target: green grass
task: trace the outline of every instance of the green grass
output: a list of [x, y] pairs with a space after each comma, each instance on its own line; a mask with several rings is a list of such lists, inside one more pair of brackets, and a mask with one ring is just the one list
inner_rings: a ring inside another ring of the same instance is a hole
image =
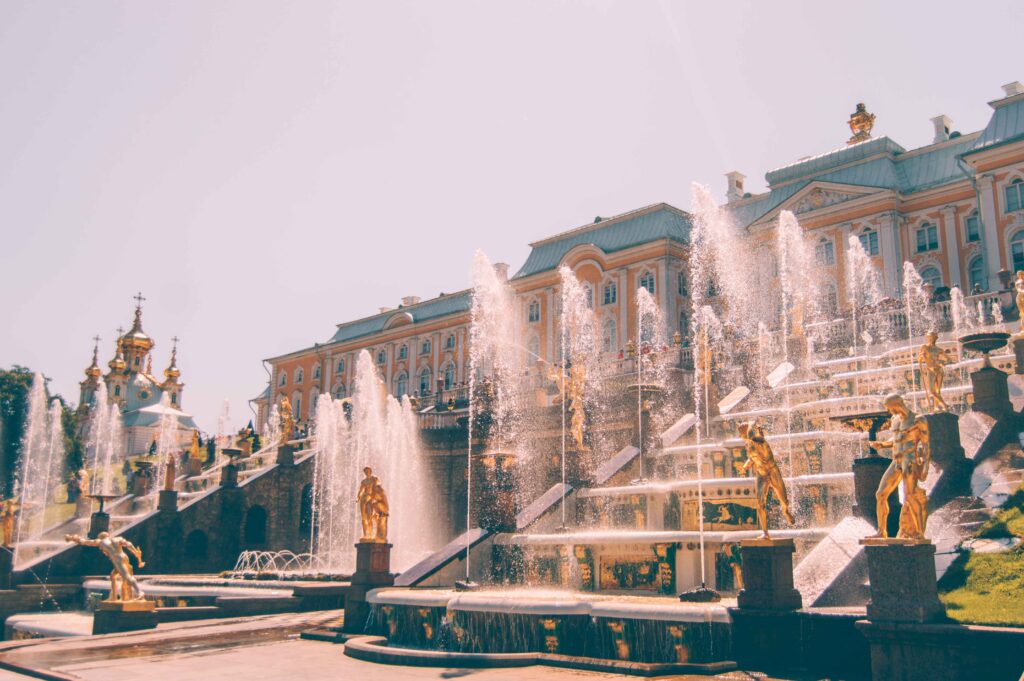
[[[1024, 545], [1013, 550], [1001, 553], [976, 554], [964, 551], [953, 563], [939, 582], [939, 595], [946, 607], [948, 616], [955, 620], [965, 623], [1001, 626], [1024, 626]], [[981, 538], [1024, 537], [1024, 485], [1004, 502], [994, 517], [985, 523], [974, 536]]]

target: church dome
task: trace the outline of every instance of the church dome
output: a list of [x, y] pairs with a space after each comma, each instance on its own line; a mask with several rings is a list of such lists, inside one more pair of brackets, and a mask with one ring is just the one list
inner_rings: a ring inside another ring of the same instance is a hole
[[122, 339], [119, 337], [116, 347], [116, 352], [115, 356], [108, 364], [109, 368], [114, 372], [123, 372], [127, 366], [122, 353]]
[[136, 307], [135, 316], [132, 327], [121, 339], [121, 345], [126, 351], [130, 348], [138, 348], [147, 351], [153, 347], [154, 343], [152, 339], [142, 330], [141, 321], [141, 307]]

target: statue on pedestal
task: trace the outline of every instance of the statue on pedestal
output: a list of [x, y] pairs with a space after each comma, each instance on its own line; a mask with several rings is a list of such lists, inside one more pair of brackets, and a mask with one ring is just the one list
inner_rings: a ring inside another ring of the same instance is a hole
[[280, 444], [286, 444], [294, 437], [295, 425], [292, 408], [290, 401], [287, 397], [282, 398], [279, 411], [281, 427], [281, 435]]
[[22, 507], [21, 503], [17, 499], [12, 497], [3, 501], [0, 505], [0, 527], [2, 527], [2, 538], [4, 547], [9, 548], [13, 546], [15, 520]]
[[360, 485], [357, 495], [357, 501], [359, 505], [363, 535], [359, 542], [386, 543], [387, 539], [389, 508], [388, 500], [378, 478], [374, 475], [370, 466], [364, 469], [365, 476]]
[[918, 484], [927, 478], [930, 461], [930, 446], [927, 420], [912, 413], [901, 396], [895, 393], [885, 397], [884, 406], [892, 414], [891, 425], [892, 435], [888, 440], [868, 442], [872, 448], [888, 448], [892, 450], [892, 461], [880, 481], [876, 494], [878, 533], [868, 539], [888, 539], [887, 523], [889, 511], [888, 498], [902, 480], [904, 488], [904, 499], [897, 538], [922, 542], [926, 541], [924, 534], [927, 518], [927, 495]]
[[136, 557], [139, 568], [145, 567], [145, 563], [142, 559], [141, 549], [132, 544], [129, 540], [118, 536], [110, 536], [108, 532], [100, 532], [95, 539], [89, 539], [76, 535], [69, 534], [64, 536], [66, 541], [85, 546], [98, 548], [111, 562], [114, 568], [110, 575], [111, 587], [109, 601], [132, 601], [143, 600], [144, 595], [136, 579], [126, 550]]
[[767, 499], [769, 491], [774, 491], [775, 496], [788, 523], [792, 524], [796, 521], [789, 509], [789, 500], [783, 479], [772, 450], [765, 437], [764, 431], [754, 420], [738, 425], [739, 436], [746, 442], [747, 460], [742, 467], [744, 474], [748, 476], [752, 468], [756, 476], [757, 514], [758, 523], [762, 532], [762, 539], [770, 539], [767, 524]]
[[174, 490], [177, 468], [176, 457], [174, 453], [168, 452], [165, 466], [164, 477], [164, 481], [163, 490]]
[[944, 380], [944, 366], [947, 362], [944, 356], [944, 351], [937, 346], [938, 334], [934, 331], [929, 331], [926, 335], [926, 343], [921, 346], [918, 356], [926, 403], [930, 412], [948, 411], [949, 407], [943, 398], [941, 392]]

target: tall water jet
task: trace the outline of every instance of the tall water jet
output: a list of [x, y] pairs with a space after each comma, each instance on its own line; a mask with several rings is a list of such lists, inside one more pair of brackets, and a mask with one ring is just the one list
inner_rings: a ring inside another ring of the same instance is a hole
[[318, 453], [314, 461], [314, 478], [312, 491], [309, 546], [319, 560], [320, 568], [332, 571], [340, 571], [351, 564], [351, 555], [354, 542], [358, 540], [357, 527], [352, 523], [356, 505], [355, 495], [360, 473], [352, 465], [349, 447], [349, 414], [345, 411], [351, 400], [335, 400], [325, 392], [317, 401], [314, 425], [314, 432]]
[[958, 338], [972, 332], [974, 328], [971, 312], [965, 303], [963, 293], [959, 287], [955, 286], [950, 289], [950, 307], [954, 336]]
[[59, 465], [63, 448], [63, 435], [61, 420], [62, 408], [58, 400], [54, 400], [54, 406], [48, 410], [44, 376], [36, 372], [28, 395], [28, 403], [19, 459], [16, 466], [16, 487], [13, 495], [18, 497], [22, 511], [19, 515], [14, 536], [15, 543], [38, 533], [42, 528], [34, 526], [36, 517], [42, 522], [50, 496], [49, 484], [53, 476], [53, 466]]
[[160, 412], [156, 436], [156, 442], [157, 474], [158, 488], [162, 488], [165, 478], [169, 461], [169, 456], [173, 456], [173, 451], [179, 443], [178, 432], [179, 424], [177, 416], [171, 408], [169, 394], [164, 391], [159, 402]]
[[105, 382], [100, 382], [92, 408], [87, 443], [87, 451], [93, 472], [90, 492], [95, 495], [113, 495], [114, 467], [123, 458], [124, 448], [123, 426], [120, 408], [117, 402], [108, 403], [107, 389]]
[[[912, 343], [915, 333], [919, 335], [929, 331], [934, 320], [931, 317], [929, 296], [924, 287], [923, 280], [911, 261], [903, 261], [903, 300], [905, 309], [908, 339], [908, 344]], [[911, 357], [912, 375], [912, 386], [915, 392], [919, 389], [917, 358], [916, 353], [912, 352]], [[919, 407], [916, 393], [913, 400], [915, 410]]]
[[661, 350], [667, 346], [666, 329], [662, 312], [654, 300], [647, 288], [641, 287], [637, 291], [636, 301], [637, 311], [636, 347], [637, 395], [637, 423], [640, 477], [639, 481], [645, 481], [643, 416], [644, 406], [643, 393], [652, 387], [663, 390], [666, 384], [664, 363], [660, 360]]
[[281, 423], [281, 419], [278, 405], [275, 402], [270, 408], [267, 420], [264, 425], [264, 429], [263, 446], [277, 446], [281, 439], [282, 432]]
[[228, 399], [223, 399], [217, 422], [217, 442], [222, 447], [226, 447], [230, 445], [230, 404]]
[[[846, 265], [846, 291], [853, 318], [853, 336], [852, 343], [854, 356], [856, 356], [858, 341], [865, 340], [865, 351], [868, 341], [862, 337], [867, 328], [862, 329], [858, 323], [858, 316], [861, 309], [877, 304], [882, 298], [882, 288], [880, 275], [858, 236], [851, 234], [848, 238]], [[863, 319], [859, 322], [863, 326]]]

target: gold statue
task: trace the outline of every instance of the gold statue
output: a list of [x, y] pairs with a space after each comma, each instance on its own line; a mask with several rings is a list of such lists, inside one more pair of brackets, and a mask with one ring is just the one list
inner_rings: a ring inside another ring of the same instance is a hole
[[1016, 273], [1016, 278], [1014, 284], [1016, 292], [1015, 300], [1020, 316], [1021, 335], [1024, 335], [1024, 270], [1018, 270]]
[[888, 498], [902, 480], [904, 487], [904, 502], [900, 517], [900, 527], [897, 537], [910, 540], [925, 541], [924, 532], [927, 519], [927, 496], [918, 484], [927, 478], [930, 460], [930, 448], [927, 420], [912, 413], [901, 396], [895, 393], [885, 397], [884, 406], [892, 416], [891, 422], [892, 436], [889, 440], [869, 442], [872, 448], [890, 448], [892, 452], [892, 461], [881, 479], [876, 494], [878, 533], [869, 538], [888, 539], [887, 523], [889, 512]]
[[189, 456], [193, 459], [197, 459], [201, 458], [200, 452], [199, 435], [199, 430], [194, 430], [192, 435], [192, 439], [189, 451]]
[[12, 497], [3, 501], [0, 505], [0, 527], [2, 527], [3, 541], [3, 546], [10, 549], [13, 545], [15, 520], [22, 507], [21, 503], [17, 499]]
[[359, 505], [362, 525], [363, 535], [359, 542], [386, 543], [388, 526], [389, 506], [387, 498], [378, 478], [374, 475], [370, 467], [365, 467], [363, 471], [365, 476], [360, 485], [357, 496], [357, 501]]
[[176, 457], [174, 453], [168, 452], [165, 466], [164, 477], [164, 490], [174, 490], [177, 468]]
[[108, 601], [129, 601], [144, 600], [144, 595], [136, 579], [126, 550], [136, 557], [139, 568], [145, 567], [145, 563], [142, 559], [141, 549], [132, 544], [129, 540], [119, 536], [110, 536], [108, 532], [100, 532], [95, 539], [89, 539], [76, 535], [69, 534], [64, 536], [66, 541], [89, 547], [97, 547], [111, 562], [114, 568], [110, 575], [111, 589]]
[[570, 414], [570, 426], [569, 430], [576, 444], [577, 451], [582, 451], [586, 449], [584, 442], [586, 418], [585, 409], [585, 394], [586, 372], [583, 366], [574, 364], [569, 366], [567, 371], [563, 371], [560, 367], [550, 366], [547, 375], [548, 379], [556, 383], [559, 390], [559, 404], [567, 400], [566, 406]]
[[292, 408], [290, 401], [287, 397], [282, 397], [279, 413], [281, 428], [281, 435], [280, 444], [286, 444], [292, 439], [295, 428], [295, 423]]
[[747, 460], [743, 465], [743, 471], [747, 476], [752, 468], [756, 476], [757, 516], [763, 539], [770, 539], [767, 524], [767, 499], [769, 491], [773, 491], [780, 504], [782, 512], [789, 524], [793, 524], [795, 520], [789, 509], [789, 500], [783, 479], [778, 467], [772, 450], [765, 437], [764, 430], [753, 421], [738, 425], [739, 436], [746, 442]]
[[926, 335], [926, 343], [922, 345], [919, 351], [918, 359], [921, 369], [921, 376], [927, 405], [930, 412], [948, 411], [949, 407], [943, 398], [941, 392], [944, 379], [944, 366], [947, 362], [944, 357], [945, 352], [936, 345], [938, 334], [934, 331], [929, 331]]

